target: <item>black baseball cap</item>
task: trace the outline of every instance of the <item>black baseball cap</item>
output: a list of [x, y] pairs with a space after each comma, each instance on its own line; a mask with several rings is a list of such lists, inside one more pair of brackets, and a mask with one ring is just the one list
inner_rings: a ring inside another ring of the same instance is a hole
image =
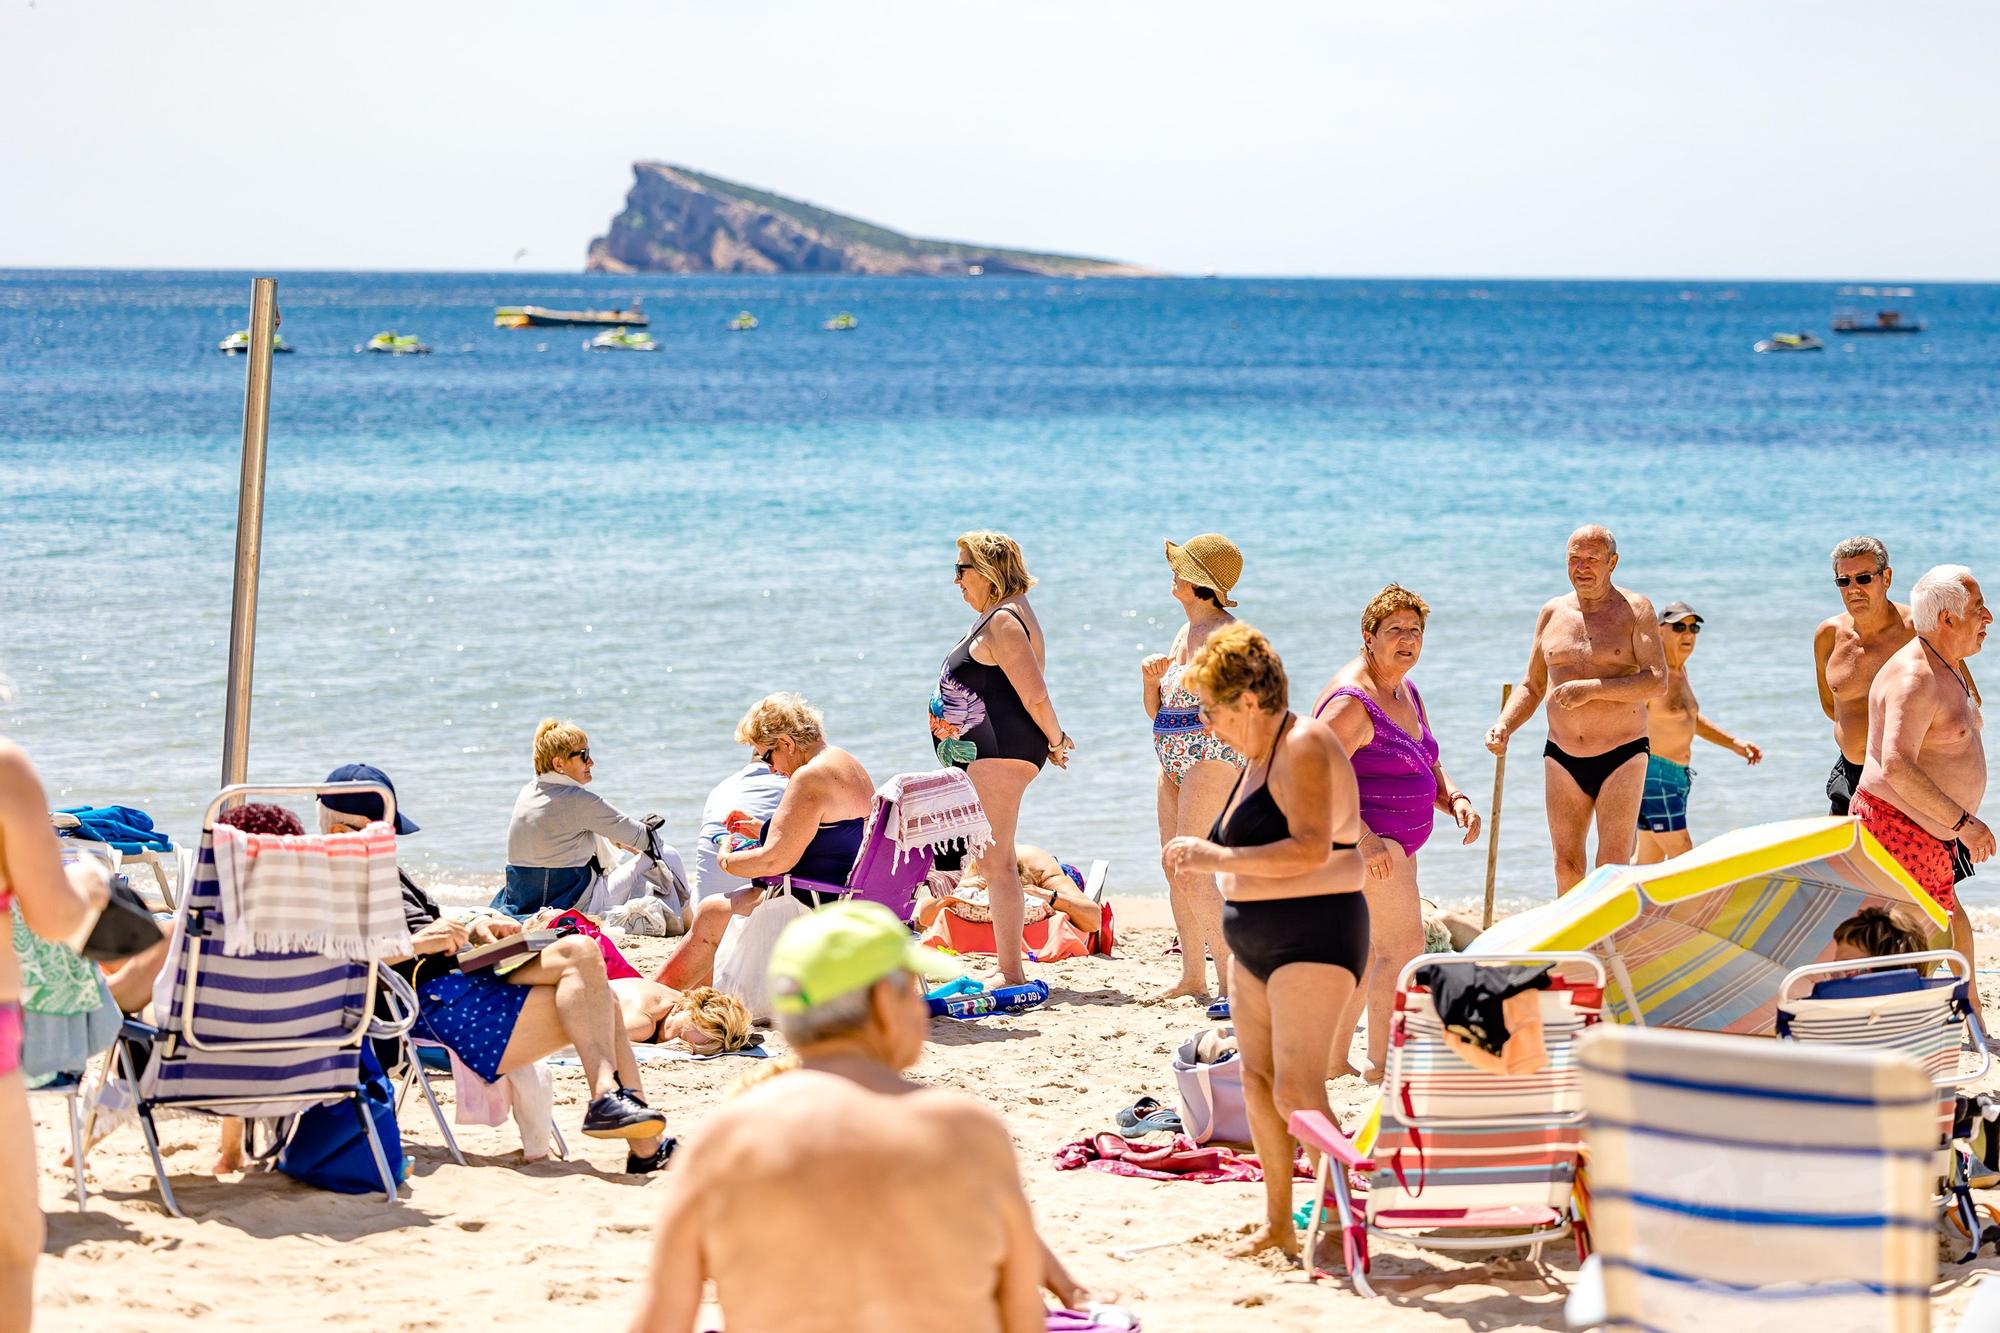
[[[341, 792], [322, 795], [318, 800], [328, 809], [372, 820], [381, 820], [384, 814], [382, 798], [371, 792]], [[340, 766], [327, 775], [326, 783], [351, 782], [365, 782], [379, 784], [395, 794], [394, 785], [386, 774], [376, 767], [359, 763]], [[401, 804], [398, 800], [394, 832], [401, 836], [419, 832], [419, 826], [402, 812]]]

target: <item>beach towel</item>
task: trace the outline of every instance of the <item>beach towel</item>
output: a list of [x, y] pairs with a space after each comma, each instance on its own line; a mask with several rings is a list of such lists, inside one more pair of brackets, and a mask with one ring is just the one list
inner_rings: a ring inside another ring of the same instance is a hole
[[[1265, 1176], [1256, 1156], [1221, 1147], [1201, 1147], [1186, 1135], [1177, 1135], [1167, 1144], [1134, 1143], [1108, 1131], [1066, 1145], [1054, 1154], [1056, 1170], [1092, 1169], [1122, 1176], [1159, 1180], [1185, 1180], [1203, 1183], [1224, 1182], [1261, 1182]], [[1294, 1179], [1312, 1179], [1313, 1173], [1302, 1150], [1298, 1150], [1293, 1165]]]
[[61, 808], [54, 813], [69, 815], [76, 819], [81, 828], [59, 830], [60, 835], [107, 843], [123, 853], [172, 850], [172, 843], [165, 833], [156, 829], [151, 816], [142, 810], [120, 805], [101, 807], [79, 806]]
[[223, 953], [245, 958], [256, 953], [307, 953], [356, 962], [370, 962], [409, 955], [411, 946], [395, 859], [396, 837], [389, 825], [375, 821], [359, 832], [294, 836], [251, 834], [220, 823], [213, 830], [214, 863], [223, 922]]
[[993, 843], [992, 832], [973, 786], [961, 769], [943, 769], [894, 776], [877, 791], [880, 798], [890, 803], [893, 823], [886, 833], [896, 849], [895, 865], [920, 848], [929, 848], [934, 854], [955, 848], [961, 849], [967, 859], [976, 859]]
[[511, 1116], [519, 1130], [524, 1152], [530, 1161], [546, 1156], [553, 1129], [553, 1082], [548, 1065], [539, 1061], [507, 1074], [498, 1081], [487, 1082], [465, 1065], [454, 1052], [449, 1052], [454, 1088], [454, 1118], [457, 1123], [499, 1127]]
[[[1023, 925], [1023, 944], [1036, 961], [1044, 963], [1088, 956], [1093, 952], [1093, 936], [1084, 932], [1065, 916], [1058, 913]], [[949, 949], [958, 954], [998, 955], [991, 922], [968, 921], [947, 908], [938, 913], [931, 926], [922, 933], [921, 942], [928, 947]]]

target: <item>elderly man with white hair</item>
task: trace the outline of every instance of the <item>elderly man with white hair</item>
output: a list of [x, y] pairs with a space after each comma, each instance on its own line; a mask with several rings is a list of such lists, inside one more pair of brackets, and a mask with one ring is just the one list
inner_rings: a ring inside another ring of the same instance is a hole
[[1851, 811], [1951, 918], [1953, 946], [1972, 959], [1975, 942], [1968, 919], [1954, 885], [1995, 852], [1995, 834], [1977, 815], [1988, 782], [1979, 699], [1964, 662], [1979, 651], [1993, 617], [1969, 568], [1946, 564], [1925, 572], [1911, 592], [1914, 638], [1885, 662], [1870, 686], [1866, 756]]

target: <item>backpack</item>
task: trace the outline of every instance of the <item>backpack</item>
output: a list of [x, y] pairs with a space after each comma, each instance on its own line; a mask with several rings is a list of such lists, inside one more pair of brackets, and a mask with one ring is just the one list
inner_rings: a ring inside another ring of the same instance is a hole
[[315, 1106], [302, 1113], [277, 1160], [277, 1169], [306, 1184], [336, 1193], [363, 1194], [379, 1192], [383, 1186], [356, 1108], [372, 1119], [392, 1181], [401, 1182], [407, 1177], [410, 1164], [403, 1150], [391, 1086], [369, 1043], [361, 1045], [360, 1099]]

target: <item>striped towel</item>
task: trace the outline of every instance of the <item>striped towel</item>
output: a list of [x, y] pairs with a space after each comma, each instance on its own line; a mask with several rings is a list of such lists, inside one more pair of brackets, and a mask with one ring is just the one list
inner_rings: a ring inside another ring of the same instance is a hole
[[961, 844], [968, 860], [975, 859], [993, 844], [992, 832], [972, 784], [961, 769], [944, 769], [894, 776], [877, 791], [878, 798], [889, 803], [892, 812], [887, 833], [896, 848], [896, 865], [915, 850], [928, 847], [933, 853]]
[[225, 824], [213, 829], [214, 862], [222, 916], [224, 953], [235, 958], [258, 953], [305, 953], [363, 963], [408, 955], [411, 947], [396, 867], [396, 838], [390, 826], [377, 821], [358, 832], [293, 836], [245, 833]]

